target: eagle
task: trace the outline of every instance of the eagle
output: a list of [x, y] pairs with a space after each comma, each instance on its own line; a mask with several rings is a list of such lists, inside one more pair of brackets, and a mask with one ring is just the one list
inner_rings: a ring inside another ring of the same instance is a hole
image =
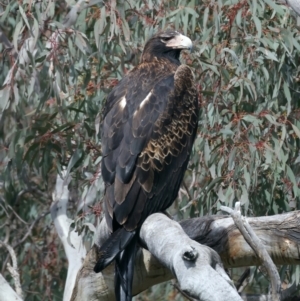
[[115, 259], [115, 293], [117, 301], [132, 301], [132, 285], [134, 261], [138, 244], [138, 238], [140, 227], [149, 215], [166, 210], [176, 199], [190, 156], [197, 129], [198, 119], [198, 99], [192, 71], [188, 66], [181, 64], [179, 59], [181, 51], [192, 47], [192, 42], [189, 38], [174, 30], [160, 31], [147, 41], [142, 54], [140, 64], [127, 73], [113, 89], [108, 96], [104, 109], [101, 130], [101, 136], [102, 156], [101, 169], [105, 187], [104, 201], [105, 207], [105, 216], [111, 235], [103, 245], [97, 248], [97, 262], [94, 268], [96, 273], [101, 271]]

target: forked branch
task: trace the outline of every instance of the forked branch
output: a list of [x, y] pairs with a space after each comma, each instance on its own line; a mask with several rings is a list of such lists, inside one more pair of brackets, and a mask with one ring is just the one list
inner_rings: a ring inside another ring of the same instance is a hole
[[240, 202], [235, 203], [235, 211], [228, 207], [221, 206], [221, 210], [228, 212], [234, 220], [235, 224], [247, 242], [251, 247], [257, 256], [261, 261], [263, 266], [265, 267], [269, 277], [271, 284], [271, 301], [281, 301], [281, 282], [279, 274], [276, 267], [267, 251], [265, 247], [262, 243], [249, 224], [246, 218], [241, 215], [240, 206]]

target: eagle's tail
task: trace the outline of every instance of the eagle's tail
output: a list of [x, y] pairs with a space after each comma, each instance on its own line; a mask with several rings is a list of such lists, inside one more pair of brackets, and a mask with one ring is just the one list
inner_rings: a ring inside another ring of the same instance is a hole
[[138, 236], [137, 237], [136, 231], [128, 232], [124, 228], [120, 228], [113, 233], [104, 243], [100, 248], [98, 252], [98, 260], [93, 270], [97, 273], [100, 272], [104, 269], [116, 258], [115, 267], [115, 292], [117, 301], [131, 301], [134, 261], [136, 253], [136, 249]]
[[133, 279], [134, 263], [136, 254], [137, 240], [137, 235], [135, 235], [125, 249], [116, 257], [115, 268], [115, 295], [117, 301], [132, 301], [132, 285]]

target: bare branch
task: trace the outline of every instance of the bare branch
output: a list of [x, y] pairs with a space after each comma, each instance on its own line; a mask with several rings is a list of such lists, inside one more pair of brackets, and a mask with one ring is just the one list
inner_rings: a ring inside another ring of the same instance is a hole
[[248, 285], [250, 276], [250, 268], [246, 268], [246, 269], [240, 277], [238, 281], [236, 283], [236, 287], [238, 291], [238, 292], [242, 292], [246, 285]]
[[[228, 267], [235, 267], [256, 265], [260, 265], [261, 261], [250, 247], [240, 232], [236, 227], [232, 218], [227, 216], [204, 216], [206, 217], [188, 219], [179, 223], [190, 238], [202, 244], [204, 244], [214, 249], [221, 257], [223, 264]], [[273, 259], [276, 264], [297, 264], [300, 259], [298, 249], [300, 242], [300, 233], [299, 229], [300, 211], [295, 211], [279, 215], [248, 218], [248, 221], [258, 237], [263, 240], [266, 249]], [[71, 301], [86, 299], [114, 300], [113, 286], [114, 272], [113, 264], [102, 273], [94, 274], [93, 268], [97, 260], [97, 253], [95, 245], [85, 258], [84, 263], [77, 276], [75, 288], [72, 297]], [[169, 270], [160, 263], [151, 253], [144, 249], [140, 249], [137, 255], [134, 274], [133, 293], [135, 295], [154, 285], [171, 279], [174, 277]], [[95, 234], [95, 240], [100, 246], [109, 234], [109, 232], [104, 219]], [[290, 295], [289, 289], [283, 291], [283, 296]], [[265, 296], [260, 295], [261, 300], [267, 300]], [[245, 301], [249, 297], [243, 297]], [[255, 300], [252, 296], [250, 300]], [[161, 229], [156, 230], [159, 233]]]
[[62, 172], [63, 179], [58, 175], [57, 177], [55, 191], [53, 195], [53, 202], [51, 208], [51, 216], [55, 226], [57, 232], [63, 244], [65, 252], [69, 262], [68, 271], [65, 287], [63, 301], [69, 301], [75, 284], [76, 276], [82, 265], [84, 259], [86, 255], [86, 250], [83, 244], [82, 236], [74, 231], [69, 231], [70, 225], [72, 220], [67, 217], [67, 206], [69, 198], [69, 194], [68, 185], [70, 181], [70, 177], [66, 177], [66, 170]]
[[[5, 206], [9, 208], [16, 217], [18, 220], [26, 225], [29, 224], [21, 218], [15, 211], [12, 206], [11, 206], [3, 200], [5, 204]], [[18, 194], [16, 198], [15, 204], [16, 203], [17, 203], [22, 195], [26, 193], [28, 191], [24, 190], [21, 190]]]
[[291, 8], [296, 12], [299, 17], [300, 15], [300, 1], [298, 0], [286, 0], [286, 1]]
[[[137, 255], [134, 276], [133, 292], [136, 294], [157, 283], [173, 278], [175, 274], [179, 283], [181, 290], [193, 298], [204, 301], [223, 300], [227, 298], [231, 300], [242, 300], [235, 289], [231, 281], [224, 270], [219, 257], [216, 252], [206, 246], [202, 246], [189, 238], [187, 236], [177, 222], [171, 220], [163, 214], [158, 213], [150, 216], [144, 223], [140, 232], [140, 236], [141, 244], [149, 249], [150, 253], [144, 249], [140, 249]], [[93, 268], [97, 260], [97, 247], [95, 246], [87, 256], [82, 268], [77, 277], [75, 289], [72, 296], [72, 301], [85, 299], [92, 299], [96, 296], [101, 296], [106, 300], [114, 300], [114, 271], [113, 264], [103, 271], [102, 275], [93, 273]], [[95, 240], [100, 246], [108, 235], [107, 227], [104, 219], [98, 230], [98, 235]], [[160, 265], [155, 258], [164, 264]]]
[[30, 226], [28, 230], [21, 240], [17, 243], [14, 245], [14, 249], [15, 248], [25, 242], [25, 240], [29, 237], [27, 236], [31, 235], [32, 230], [37, 223], [43, 218], [50, 213], [50, 210], [47, 211], [43, 213], [34, 220]]
[[4, 242], [0, 241], [0, 247], [1, 245], [3, 246], [7, 249], [11, 257], [12, 261], [12, 267], [8, 262], [7, 267], [9, 272], [14, 280], [16, 293], [21, 299], [23, 296], [23, 294], [21, 286], [20, 277], [20, 273], [19, 275], [17, 260], [15, 252], [13, 248], [8, 244]]
[[229, 213], [233, 219], [237, 227], [240, 231], [244, 237], [247, 242], [251, 247], [262, 262], [262, 265], [266, 268], [269, 278], [271, 282], [272, 294], [272, 301], [281, 301], [281, 282], [279, 274], [276, 267], [267, 251], [247, 221], [245, 217], [241, 216], [240, 207], [240, 202], [237, 202], [235, 206], [235, 210], [221, 205], [221, 210], [225, 211]]
[[[241, 296], [243, 301], [273, 301], [272, 296], [268, 295], [260, 294], [242, 294]], [[286, 289], [282, 291], [282, 300], [284, 301], [299, 300], [297, 299], [293, 299], [291, 296], [296, 292], [297, 288], [296, 284], [294, 283]]]
[[183, 230], [178, 223], [172, 220], [160, 213], [150, 215], [143, 224], [140, 233], [140, 238], [142, 242], [153, 255], [173, 272], [177, 279], [181, 289], [190, 296], [199, 300], [205, 300], [209, 301], [218, 300], [241, 300], [230, 279], [224, 270], [220, 259], [217, 253], [206, 246], [201, 245], [190, 239]]
[[0, 275], [0, 301], [14, 300], [15, 301], [22, 301], [23, 299], [13, 290], [9, 284], [2, 275], [1, 273]]
[[[179, 222], [180, 224], [189, 237], [200, 243], [208, 246], [214, 249], [221, 257], [223, 264], [227, 267], [237, 267], [258, 265], [262, 264], [260, 260], [249, 246], [240, 232], [236, 227], [234, 221], [230, 216], [207, 216], [199, 218], [193, 218]], [[252, 217], [247, 219], [257, 236], [264, 242], [265, 247], [276, 265], [287, 264], [298, 264], [300, 259], [299, 254], [300, 234], [300, 211], [295, 211], [291, 212], [272, 216]]]

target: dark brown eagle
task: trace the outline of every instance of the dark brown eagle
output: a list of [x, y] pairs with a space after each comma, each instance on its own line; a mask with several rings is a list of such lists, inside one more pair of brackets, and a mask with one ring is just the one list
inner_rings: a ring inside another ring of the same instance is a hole
[[190, 39], [176, 31], [169, 30], [155, 34], [146, 44], [142, 55], [140, 64], [130, 71], [109, 94], [104, 111], [104, 117], [101, 132], [103, 158], [102, 163], [102, 174], [106, 187], [104, 199], [105, 203], [105, 215], [108, 226], [112, 233], [110, 237], [98, 250], [98, 261], [94, 268], [94, 272], [100, 272], [115, 259], [115, 287], [116, 301], [131, 301], [131, 290], [133, 275], [133, 268], [136, 251], [139, 230], [142, 224], [150, 214], [166, 210], [176, 198], [186, 169], [197, 129], [198, 115], [198, 100], [192, 72], [189, 67], [180, 64], [179, 58], [181, 50], [192, 48], [192, 43]]

